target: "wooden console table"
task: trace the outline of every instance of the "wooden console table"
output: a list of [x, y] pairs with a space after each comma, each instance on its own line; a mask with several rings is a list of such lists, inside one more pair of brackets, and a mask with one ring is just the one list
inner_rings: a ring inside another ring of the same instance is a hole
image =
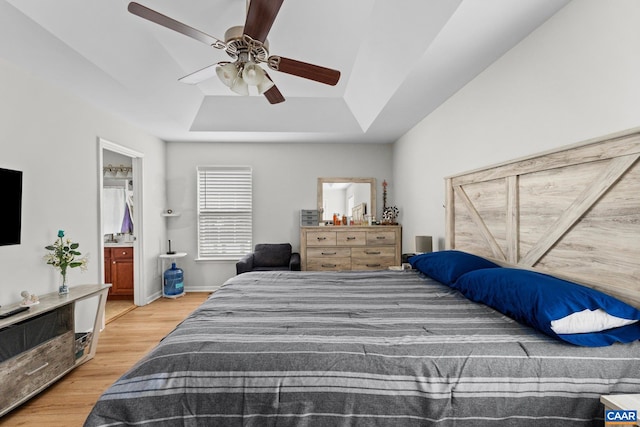
[[[59, 379], [71, 370], [94, 357], [103, 320], [106, 299], [110, 284], [103, 285], [82, 285], [70, 287], [69, 294], [61, 296], [56, 292], [40, 296], [39, 303], [31, 306], [28, 310], [0, 320], [0, 382], [2, 389], [0, 396], [0, 416], [26, 401]], [[75, 314], [76, 302], [94, 297], [99, 298], [92, 331], [75, 331]], [[7, 307], [3, 307], [1, 311], [8, 311], [20, 305], [15, 304]]]

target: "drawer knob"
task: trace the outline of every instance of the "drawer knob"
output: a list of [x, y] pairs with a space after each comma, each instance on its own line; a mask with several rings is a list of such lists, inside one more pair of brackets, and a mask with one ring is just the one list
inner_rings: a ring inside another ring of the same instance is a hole
[[379, 251], [366, 251], [364, 252], [368, 255], [379, 255], [382, 253]]
[[326, 240], [326, 237], [317, 237], [318, 242], [319, 241]]
[[354, 240], [357, 238], [355, 237], [347, 236], [347, 240]]
[[320, 254], [325, 255], [335, 255], [338, 253], [334, 252], [323, 252]]
[[384, 240], [385, 238], [385, 236], [377, 236], [376, 239], [380, 240]]
[[325, 268], [335, 268], [336, 266], [336, 264], [322, 264], [322, 267]]

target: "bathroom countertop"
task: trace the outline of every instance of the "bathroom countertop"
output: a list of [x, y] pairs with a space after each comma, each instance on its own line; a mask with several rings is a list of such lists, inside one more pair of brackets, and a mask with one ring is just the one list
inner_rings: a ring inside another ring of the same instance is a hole
[[133, 247], [134, 243], [132, 242], [121, 242], [109, 243], [105, 242], [104, 245], [104, 247]]

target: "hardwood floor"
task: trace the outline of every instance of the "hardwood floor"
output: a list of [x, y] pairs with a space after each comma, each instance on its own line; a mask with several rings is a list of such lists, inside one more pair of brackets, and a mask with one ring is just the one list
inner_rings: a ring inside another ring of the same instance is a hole
[[122, 316], [132, 310], [136, 308], [132, 300], [107, 300], [105, 307], [105, 324], [107, 324]]
[[0, 425], [13, 427], [24, 426], [69, 427], [82, 426], [91, 409], [104, 390], [117, 380], [120, 376], [153, 347], [180, 322], [208, 297], [209, 293], [194, 293], [175, 299], [161, 298], [146, 306], [139, 307], [116, 319], [107, 325], [100, 335], [96, 354], [94, 358], [72, 371], [55, 384], [0, 419]]

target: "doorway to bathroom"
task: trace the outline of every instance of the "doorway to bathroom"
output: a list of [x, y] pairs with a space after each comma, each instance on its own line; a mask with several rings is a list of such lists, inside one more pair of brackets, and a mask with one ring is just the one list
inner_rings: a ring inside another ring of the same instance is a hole
[[141, 242], [142, 225], [141, 204], [135, 202], [141, 200], [142, 188], [141, 174], [143, 155], [130, 149], [100, 138], [99, 140], [100, 186], [99, 190], [100, 212], [101, 274], [103, 282], [113, 284], [109, 291], [106, 310], [110, 317], [116, 317], [121, 313], [143, 304], [143, 293], [141, 289], [143, 283], [142, 254]]

